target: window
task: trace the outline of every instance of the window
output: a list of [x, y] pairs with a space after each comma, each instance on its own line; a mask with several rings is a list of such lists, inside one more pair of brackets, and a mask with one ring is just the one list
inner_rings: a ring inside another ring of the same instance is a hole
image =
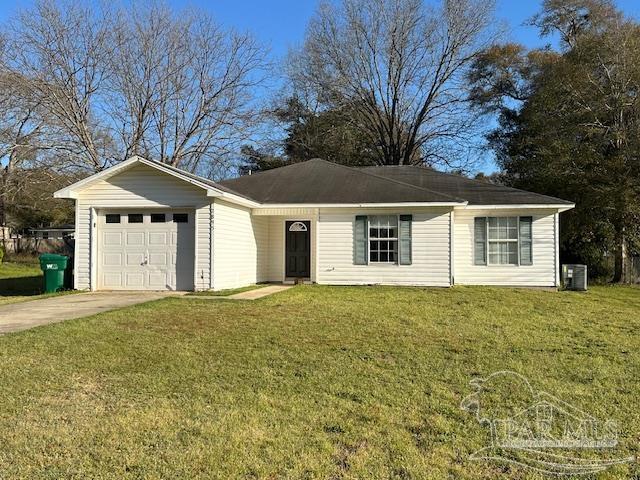
[[164, 223], [165, 221], [165, 214], [163, 213], [152, 213], [150, 216], [151, 223]]
[[384, 216], [373, 216], [369, 217], [369, 262], [376, 263], [396, 263], [398, 251], [398, 217], [395, 215], [386, 215]]
[[291, 232], [305, 232], [308, 230], [306, 225], [302, 222], [294, 222], [289, 228], [290, 233]]
[[143, 223], [143, 214], [128, 214], [128, 223]]
[[174, 213], [173, 216], [173, 222], [176, 223], [187, 223], [188, 221], [188, 214], [184, 213]]
[[109, 224], [113, 224], [120, 223], [121, 219], [119, 218], [121, 217], [120, 214], [107, 214], [105, 215], [106, 223]]
[[489, 264], [498, 264], [503, 265], [507, 264], [518, 265], [518, 236], [517, 217], [488, 217], [488, 254]]
[[474, 265], [532, 265], [532, 217], [513, 217], [476, 217], [474, 225]]

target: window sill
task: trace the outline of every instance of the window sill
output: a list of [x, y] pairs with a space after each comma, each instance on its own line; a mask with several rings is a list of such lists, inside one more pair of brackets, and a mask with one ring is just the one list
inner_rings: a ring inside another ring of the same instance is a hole
[[535, 265], [525, 265], [503, 264], [489, 264], [487, 265], [473, 265], [474, 267], [483, 268], [523, 268], [532, 267]]

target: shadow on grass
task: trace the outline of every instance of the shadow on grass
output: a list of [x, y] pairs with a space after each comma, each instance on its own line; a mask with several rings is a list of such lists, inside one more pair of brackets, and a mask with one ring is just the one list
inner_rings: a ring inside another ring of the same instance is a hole
[[17, 277], [0, 279], [0, 297], [5, 296], [25, 296], [38, 295], [43, 293], [43, 276], [30, 276], [28, 277]]

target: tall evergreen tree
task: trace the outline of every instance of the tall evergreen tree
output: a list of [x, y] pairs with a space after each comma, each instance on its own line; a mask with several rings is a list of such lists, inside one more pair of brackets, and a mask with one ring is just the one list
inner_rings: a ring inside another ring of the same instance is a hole
[[504, 45], [487, 50], [476, 62], [469, 78], [473, 86], [472, 101], [486, 112], [499, 112], [499, 127], [488, 137], [506, 179], [511, 185], [574, 200], [578, 207], [566, 215], [563, 225], [562, 247], [565, 259], [583, 261], [594, 267], [594, 274], [607, 274], [608, 257], [614, 257], [613, 281], [626, 282], [628, 255], [640, 252], [640, 143], [638, 137], [640, 125], [640, 25], [624, 17], [607, 0], [545, 0], [541, 13], [531, 21], [540, 27], [542, 34], [560, 33], [561, 45], [558, 51], [545, 50], [527, 51], [519, 45]]

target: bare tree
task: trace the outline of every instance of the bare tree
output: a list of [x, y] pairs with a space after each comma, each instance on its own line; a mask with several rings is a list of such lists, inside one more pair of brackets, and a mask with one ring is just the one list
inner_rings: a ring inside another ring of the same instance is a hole
[[2, 62], [2, 70], [18, 82], [28, 98], [39, 105], [43, 127], [57, 143], [48, 145], [66, 165], [98, 171], [133, 154], [138, 154], [195, 171], [207, 162], [218, 162], [220, 157], [243, 141], [254, 118], [251, 113], [253, 88], [262, 80], [265, 53], [250, 35], [224, 29], [204, 13], [197, 11], [175, 13], [163, 5], [153, 4], [117, 10], [86, 5], [78, 1], [39, 0], [33, 8], [22, 12], [8, 30], [8, 54]]
[[4, 70], [13, 76], [27, 96], [39, 105], [48, 129], [59, 131], [60, 144], [50, 146], [66, 157], [68, 161], [80, 167], [99, 170], [105, 167], [114, 156], [113, 143], [109, 137], [106, 126], [98, 114], [97, 108], [100, 103], [101, 88], [106, 74], [106, 55], [109, 49], [110, 30], [107, 10], [97, 15], [89, 8], [77, 3], [61, 5], [46, 1], [38, 1], [31, 10], [21, 12], [16, 20], [10, 24], [7, 54], [3, 63]]
[[262, 79], [261, 71], [265, 64], [265, 53], [250, 35], [225, 30], [202, 12], [184, 12], [178, 17], [165, 7], [155, 5], [119, 15], [117, 48], [111, 58], [111, 111], [127, 154], [140, 153], [170, 164], [193, 170], [198, 169], [202, 161], [213, 162], [246, 138], [253, 116], [251, 112], [252, 91]]
[[355, 106], [360, 128], [369, 136], [371, 144], [378, 147], [380, 164], [438, 163], [450, 166], [464, 158], [464, 148], [476, 138], [477, 119], [468, 110], [464, 74], [471, 61], [492, 42], [492, 34], [487, 30], [492, 18], [493, 2], [488, 0], [443, 0], [438, 8], [427, 7], [422, 0], [343, 0], [340, 4], [322, 3], [310, 24], [304, 46], [291, 64], [293, 82], [313, 89], [322, 103], [332, 106], [348, 105]]

